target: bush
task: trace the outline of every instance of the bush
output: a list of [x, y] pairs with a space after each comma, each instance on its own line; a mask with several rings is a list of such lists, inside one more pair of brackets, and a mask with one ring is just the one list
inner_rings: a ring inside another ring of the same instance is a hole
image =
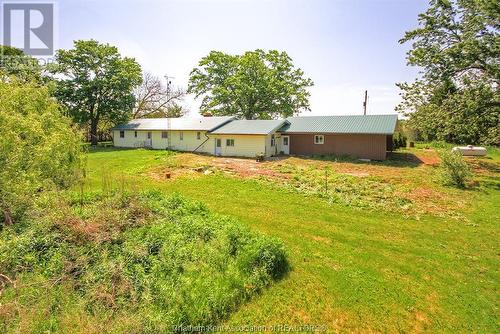
[[460, 188], [465, 188], [467, 182], [472, 175], [470, 168], [464, 160], [462, 156], [459, 152], [455, 152], [447, 150], [444, 150], [440, 152], [442, 176], [443, 182], [445, 185], [449, 185], [454, 186]]
[[13, 79], [0, 81], [0, 224], [3, 220], [7, 225], [15, 220], [19, 220], [25, 211], [31, 207], [37, 195], [44, 190], [65, 187], [71, 184], [75, 179], [80, 156], [80, 138], [71, 127], [70, 120], [63, 116], [56, 102], [50, 96], [47, 88], [35, 84], [19, 83]]
[[407, 145], [407, 138], [402, 134], [398, 132], [394, 134], [393, 139], [393, 149], [395, 150], [401, 148], [405, 148]]

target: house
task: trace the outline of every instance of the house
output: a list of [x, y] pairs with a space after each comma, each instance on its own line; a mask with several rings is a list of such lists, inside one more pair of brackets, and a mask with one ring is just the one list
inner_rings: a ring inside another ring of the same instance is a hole
[[392, 149], [392, 138], [397, 122], [397, 115], [367, 115], [345, 116], [315, 116], [287, 118], [288, 123], [280, 129], [282, 143], [287, 145], [282, 145], [283, 154], [302, 155], [347, 155], [359, 158], [378, 160], [385, 160], [387, 151]]
[[200, 117], [198, 118], [167, 118], [145, 119], [136, 119], [112, 128], [113, 141], [115, 147], [147, 147], [155, 149], [168, 149], [182, 151], [201, 152], [213, 154], [215, 145], [213, 139], [208, 137], [207, 133], [233, 120], [233, 117]]
[[281, 150], [278, 146], [280, 134], [276, 132], [289, 122], [285, 120], [234, 120], [210, 132], [208, 136], [215, 139], [215, 146], [214, 155], [223, 156], [233, 156], [254, 157], [260, 153], [267, 157], [278, 155]]
[[359, 116], [317, 116], [293, 117], [282, 120], [237, 120], [232, 117], [218, 117], [143, 119], [133, 120], [128, 123], [113, 128], [114, 145], [118, 147], [150, 147], [154, 149], [169, 149], [181, 151], [200, 152], [221, 156], [231, 156], [254, 157], [260, 154], [268, 157], [280, 154], [289, 155], [347, 155], [359, 158], [378, 160], [385, 160], [387, 151], [392, 148], [392, 136], [396, 128], [397, 115], [363, 115]]

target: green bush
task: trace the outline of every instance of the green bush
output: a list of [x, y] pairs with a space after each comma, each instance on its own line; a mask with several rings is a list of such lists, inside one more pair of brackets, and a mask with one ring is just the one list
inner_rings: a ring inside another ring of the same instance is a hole
[[394, 134], [393, 139], [393, 149], [395, 150], [401, 148], [405, 148], [407, 145], [407, 138], [402, 134], [398, 132]]
[[470, 168], [464, 160], [462, 156], [459, 152], [455, 152], [448, 150], [444, 150], [440, 152], [441, 164], [440, 164], [443, 183], [446, 185], [449, 185], [461, 188], [465, 187], [467, 182], [472, 175]]
[[8, 224], [20, 219], [25, 211], [31, 207], [36, 197], [44, 190], [65, 187], [74, 182], [80, 157], [80, 136], [72, 129], [70, 120], [63, 116], [58, 105], [50, 96], [47, 88], [35, 84], [19, 83], [12, 79], [0, 81], [0, 224], [4, 221]]
[[[11, 293], [12, 288], [8, 288], [0, 296], [0, 304], [19, 303], [33, 310], [43, 307], [46, 300], [57, 300], [54, 296], [64, 285], [68, 300], [80, 300], [80, 313], [90, 318], [107, 313], [107, 323], [113, 323], [120, 316], [135, 319], [135, 323], [120, 332], [170, 332], [175, 325], [203, 325], [214, 324], [225, 318], [242, 303], [256, 293], [284, 275], [289, 267], [285, 250], [281, 241], [254, 233], [234, 219], [212, 213], [202, 203], [189, 201], [178, 195], [167, 196], [155, 190], [134, 196], [123, 194], [105, 196], [93, 194], [84, 197], [83, 206], [72, 194], [64, 204], [59, 200], [39, 210], [45, 212], [56, 212], [33, 221], [17, 224], [0, 231], [0, 273], [17, 280], [19, 285], [24, 286], [23, 277], [51, 282], [33, 288], [42, 290]], [[51, 326], [58, 326], [68, 315], [63, 306], [57, 306], [58, 311], [51, 311]], [[15, 332], [15, 323], [21, 319], [13, 317], [4, 322]], [[45, 296], [38, 299], [30, 297], [35, 295]]]

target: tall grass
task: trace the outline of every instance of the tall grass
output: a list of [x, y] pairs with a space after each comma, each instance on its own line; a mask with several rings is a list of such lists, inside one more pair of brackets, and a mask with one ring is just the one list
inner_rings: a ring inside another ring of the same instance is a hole
[[[233, 219], [211, 213], [203, 204], [186, 200], [177, 194], [168, 197], [158, 192], [145, 192], [135, 196], [120, 193], [110, 194], [101, 192], [71, 195], [63, 204], [59, 198], [57, 206], [50, 198], [41, 206], [48, 214], [0, 232], [0, 271], [14, 283], [6, 283], [0, 301], [3, 308], [14, 310], [7, 314], [0, 312], [0, 333], [16, 332], [21, 328], [27, 328], [26, 332], [37, 332], [39, 328], [51, 331], [63, 331], [65, 319], [87, 319], [77, 326], [86, 332], [90, 331], [90, 323], [104, 321], [108, 324], [99, 330], [108, 332], [118, 327], [119, 331], [153, 333], [173, 331], [174, 326], [214, 324], [225, 318], [239, 305], [272, 282], [282, 277], [288, 270], [287, 254], [280, 240], [255, 234]], [[39, 310], [45, 310], [49, 317], [41, 320]], [[123, 322], [124, 316], [130, 322]]]

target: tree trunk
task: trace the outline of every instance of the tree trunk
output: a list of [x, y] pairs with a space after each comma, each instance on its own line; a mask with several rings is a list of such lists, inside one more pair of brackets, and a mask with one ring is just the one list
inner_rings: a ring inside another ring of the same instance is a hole
[[4, 217], [4, 224], [8, 226], [13, 224], [12, 215], [12, 214], [9, 208], [5, 208], [1, 211], [3, 211]]
[[90, 136], [91, 136], [91, 145], [93, 146], [97, 146], [98, 142], [98, 138], [97, 133], [98, 122], [97, 118], [95, 118], [91, 120]]

